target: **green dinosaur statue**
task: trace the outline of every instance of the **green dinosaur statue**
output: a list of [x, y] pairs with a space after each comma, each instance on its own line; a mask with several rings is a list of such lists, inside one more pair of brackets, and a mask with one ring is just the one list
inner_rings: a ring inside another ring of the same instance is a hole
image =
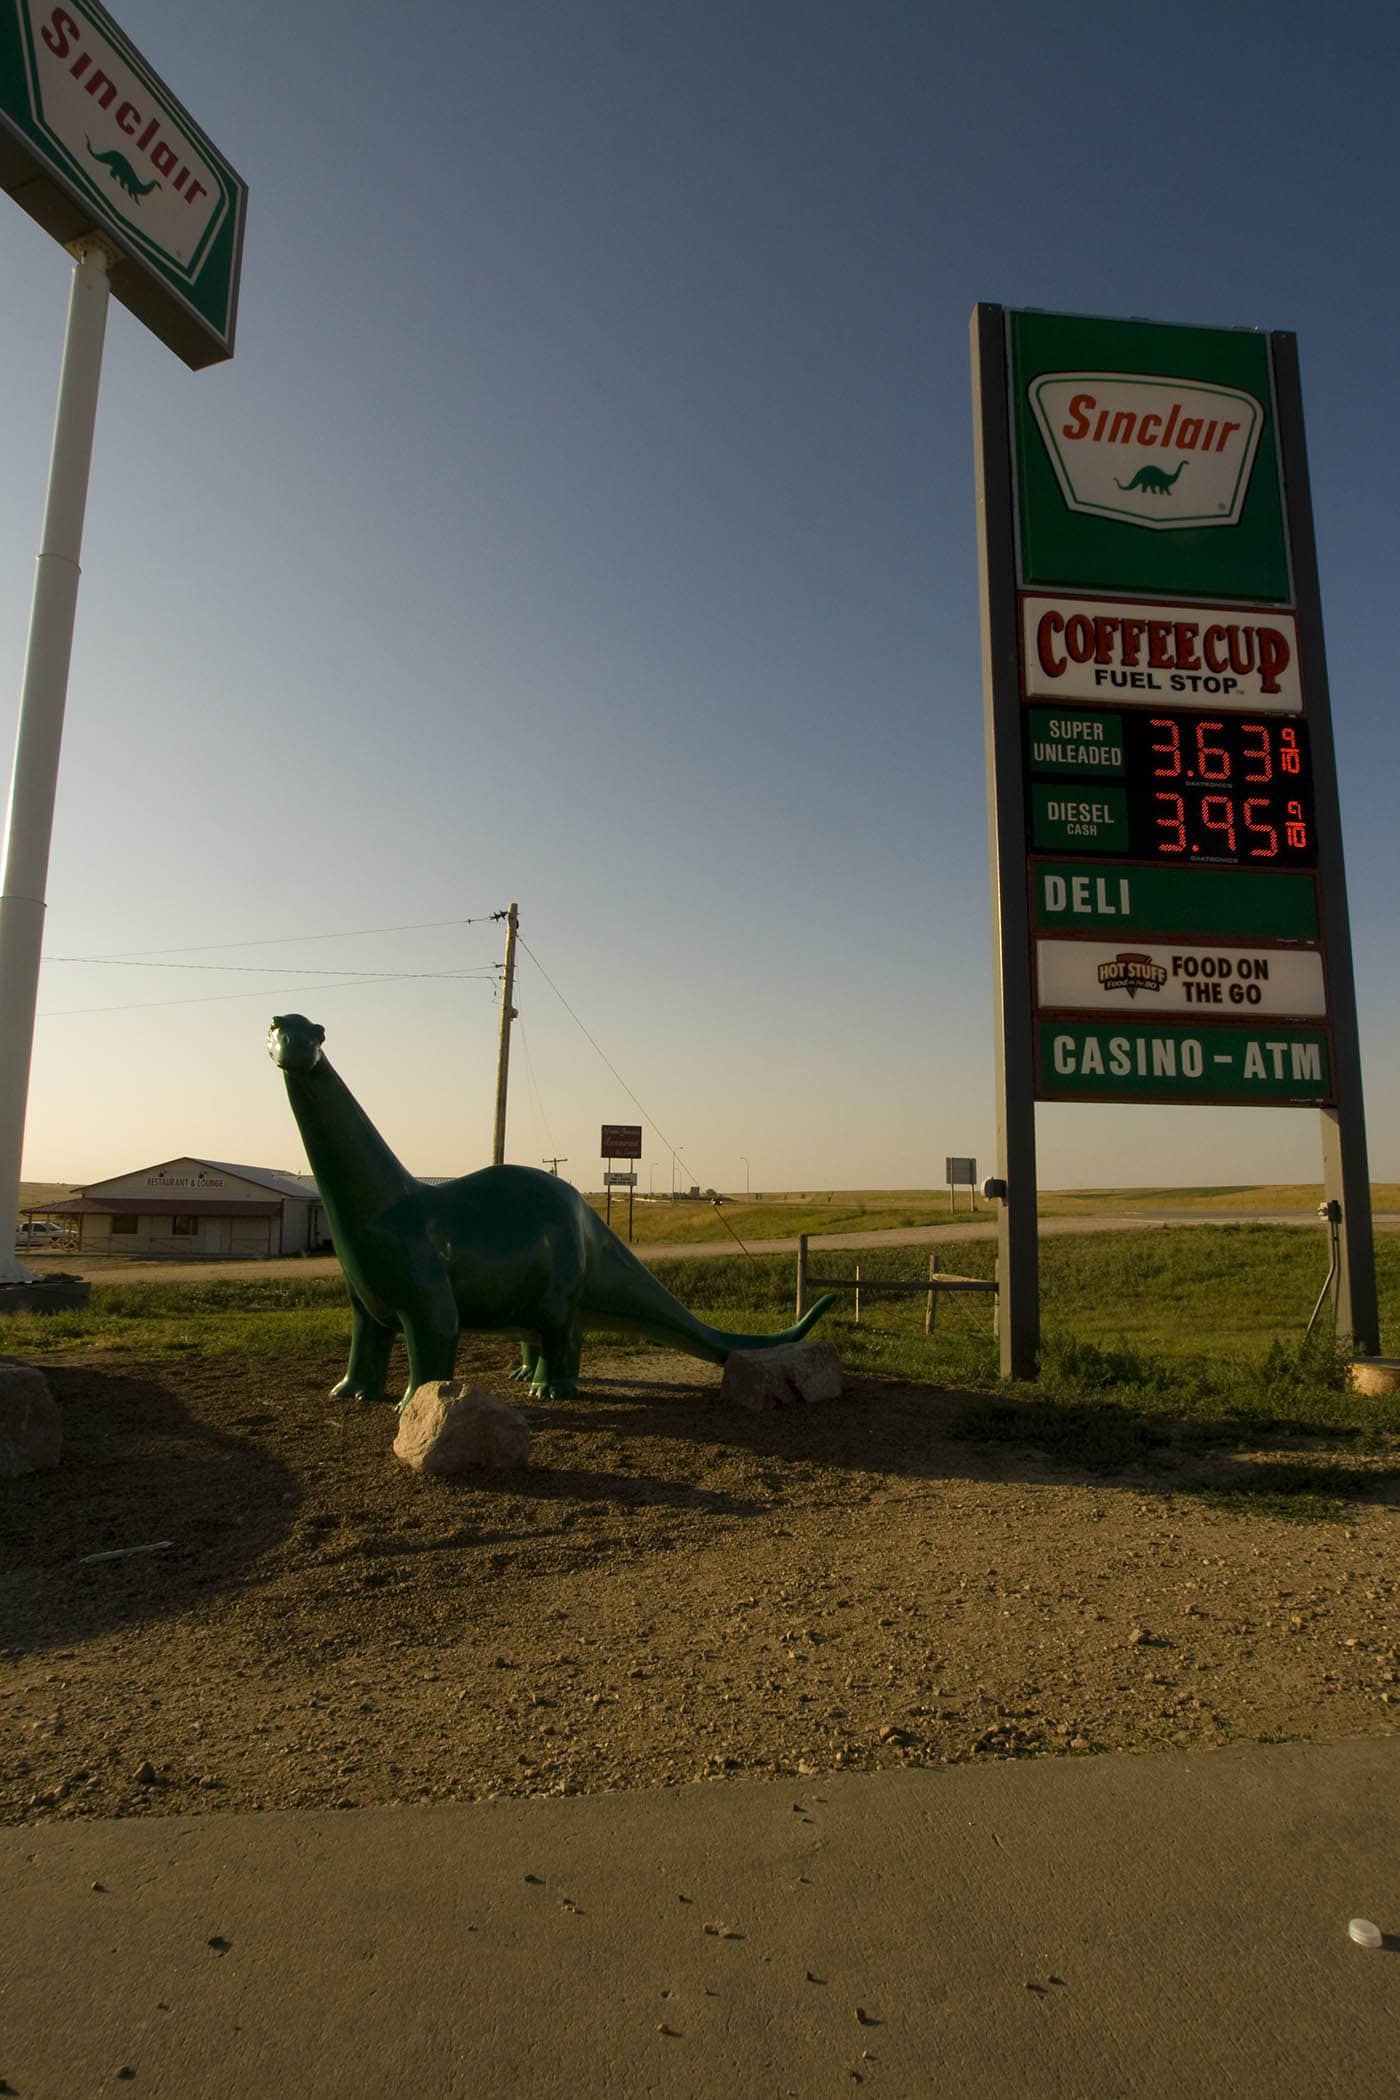
[[793, 1327], [767, 1336], [717, 1331], [698, 1320], [651, 1275], [567, 1182], [534, 1169], [496, 1165], [439, 1186], [418, 1181], [399, 1163], [321, 1051], [325, 1030], [299, 1014], [273, 1017], [268, 1052], [281, 1070], [352, 1299], [352, 1337], [348, 1368], [331, 1397], [383, 1398], [393, 1335], [403, 1331], [410, 1377], [401, 1408], [421, 1383], [452, 1378], [459, 1335], [463, 1329], [505, 1332], [520, 1338], [522, 1362], [516, 1378], [529, 1378], [534, 1396], [561, 1399], [576, 1393], [584, 1334], [589, 1328], [629, 1331], [711, 1362], [722, 1363], [734, 1351], [775, 1347], [800, 1341], [833, 1300], [823, 1295]]
[[1125, 484], [1115, 478], [1115, 485], [1121, 490], [1130, 491], [1136, 488], [1146, 492], [1165, 496], [1171, 491], [1188, 461], [1183, 459], [1173, 474], [1169, 475], [1155, 465], [1145, 464], [1138, 469], [1129, 482]]
[[90, 139], [86, 139], [87, 149], [94, 160], [107, 167], [113, 181], [135, 201], [162, 185], [155, 180], [142, 183], [131, 163], [118, 151], [114, 149], [99, 153], [91, 145]]

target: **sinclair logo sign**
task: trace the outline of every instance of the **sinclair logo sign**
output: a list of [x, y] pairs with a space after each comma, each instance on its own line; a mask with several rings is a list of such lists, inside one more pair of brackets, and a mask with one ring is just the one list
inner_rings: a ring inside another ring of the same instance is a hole
[[1073, 512], [1115, 518], [1155, 532], [1238, 524], [1264, 420], [1262, 405], [1243, 391], [1190, 385], [1157, 375], [1046, 374], [1031, 385], [1031, 402], [1066, 504]]
[[1022, 587], [1086, 587], [1132, 596], [1287, 605], [1292, 598], [1266, 340], [1254, 331], [1122, 322], [1021, 311], [1010, 316], [1013, 420]]
[[246, 187], [95, 0], [0, 0], [0, 184], [54, 236], [67, 244], [94, 230], [108, 236], [125, 258], [112, 271], [112, 292], [194, 367], [231, 355]]
[[137, 72], [110, 36], [74, 8], [56, 5], [26, 42], [33, 111], [77, 181], [120, 218], [132, 241], [172, 266], [187, 280], [193, 277], [231, 203], [227, 188], [196, 142], [186, 119]]

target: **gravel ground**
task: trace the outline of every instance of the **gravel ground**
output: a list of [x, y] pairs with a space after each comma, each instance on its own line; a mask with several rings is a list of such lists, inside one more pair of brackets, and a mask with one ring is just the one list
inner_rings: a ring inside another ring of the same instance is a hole
[[[1379, 1462], [1291, 1444], [1285, 1457], [1337, 1466], [1341, 1519], [1303, 1522], [1213, 1506], [1183, 1489], [1207, 1476], [1223, 1487], [1284, 1452], [1171, 1453], [1152, 1474], [1075, 1475], [1006, 1445], [979, 1446], [958, 1433], [969, 1397], [929, 1386], [859, 1379], [839, 1404], [752, 1416], [720, 1402], [717, 1373], [672, 1355], [591, 1356], [589, 1388], [578, 1400], [532, 1407], [532, 1467], [469, 1485], [417, 1478], [391, 1459], [394, 1412], [328, 1401], [339, 1358], [142, 1363], [97, 1355], [48, 1368], [67, 1423], [62, 1468], [0, 1487], [0, 1818], [7, 1821], [557, 1793], [1011, 1756], [1183, 1748], [1229, 1741], [1394, 1732], [1400, 1705], [1393, 1484], [1368, 1474]], [[503, 1344], [474, 1343], [458, 1370], [512, 1398]], [[83, 1556], [160, 1542], [157, 1551], [84, 1563]]]

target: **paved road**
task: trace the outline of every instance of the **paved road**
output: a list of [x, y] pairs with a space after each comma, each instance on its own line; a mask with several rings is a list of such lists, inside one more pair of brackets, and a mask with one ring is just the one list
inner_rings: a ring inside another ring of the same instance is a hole
[[[788, 2100], [871, 2092], [943, 2100], [1181, 2100], [1181, 2095], [1344, 2100], [1395, 2092], [1400, 1936], [1400, 1738], [1059, 1759], [466, 1806], [58, 1821], [0, 1831], [0, 2074], [21, 2100], [58, 2100], [128, 2090], [149, 2100], [405, 2100]], [[1372, 1918], [1388, 1936], [1377, 1952], [1349, 1940], [1350, 1918]]]
[[[63, 1272], [104, 1283], [129, 1283], [326, 1277], [341, 1273], [334, 1255], [263, 1260], [180, 1262], [85, 1257], [72, 1251], [65, 1254], [26, 1255], [26, 1261], [36, 1274]], [[1173, 1211], [1150, 1215], [1134, 1214], [1041, 1218], [1040, 1237], [1245, 1223], [1309, 1228], [1321, 1235], [1322, 1229], [1314, 1213], [1239, 1213]], [[808, 1235], [811, 1252], [897, 1246], [937, 1246], [945, 1243], [995, 1239], [996, 1221], [967, 1219], [929, 1226]], [[720, 1258], [736, 1252], [734, 1241], [728, 1239], [687, 1245], [637, 1243], [633, 1251], [647, 1263], [678, 1259]], [[796, 1236], [744, 1240], [751, 1254], [797, 1254]], [[1376, 1213], [1372, 1220], [1377, 1231], [1400, 1231], [1400, 1213]]]

